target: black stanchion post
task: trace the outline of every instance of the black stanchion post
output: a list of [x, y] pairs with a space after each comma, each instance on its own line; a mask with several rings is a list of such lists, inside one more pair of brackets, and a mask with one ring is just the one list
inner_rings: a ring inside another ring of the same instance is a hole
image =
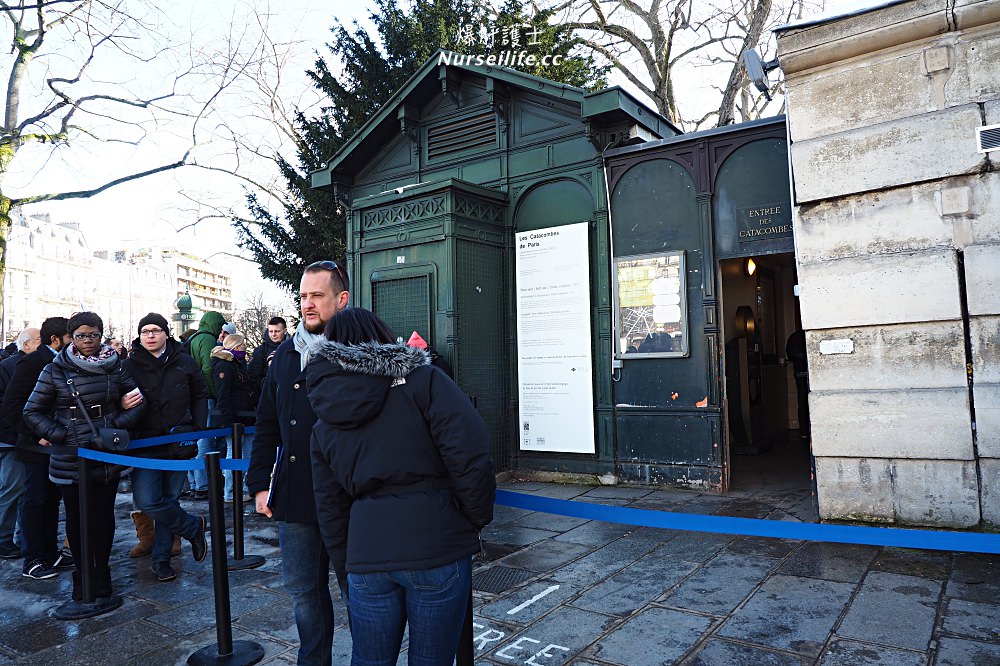
[[83, 561], [76, 564], [80, 577], [83, 604], [91, 604], [94, 600], [93, 578], [94, 572], [94, 565], [90, 540], [90, 523], [89, 519], [90, 511], [90, 491], [89, 462], [87, 458], [78, 455], [78, 482], [79, 498], [78, 503], [80, 524], [79, 529], [79, 543]]
[[90, 491], [89, 460], [82, 456], [77, 456], [79, 498], [78, 503], [80, 524], [79, 529], [80, 559], [75, 563], [80, 577], [82, 599], [80, 601], [70, 600], [54, 610], [54, 617], [65, 620], [80, 619], [97, 616], [115, 610], [123, 604], [122, 596], [114, 595], [95, 598], [94, 571], [94, 562], [90, 537]]
[[455, 662], [456, 666], [474, 666], [474, 661], [473, 616], [473, 597], [471, 585], [470, 586], [466, 614], [464, 620]]
[[[233, 501], [232, 499], [233, 516], [234, 554], [228, 561], [227, 566], [229, 570], [237, 570], [254, 568], [262, 566], [266, 559], [259, 555], [244, 557], [243, 470], [232, 470]], [[245, 425], [237, 422], [232, 424], [232, 436], [233, 448], [232, 460], [242, 460], [242, 448]]]
[[258, 662], [264, 657], [264, 650], [260, 644], [249, 641], [233, 641], [232, 634], [228, 571], [223, 564], [226, 560], [225, 524], [223, 491], [224, 485], [218, 452], [211, 452], [205, 455], [205, 464], [208, 480], [209, 502], [209, 513], [211, 528], [211, 547], [213, 571], [217, 640], [217, 646], [206, 646], [189, 657], [187, 663], [197, 666], [204, 664], [224, 664], [234, 666], [248, 666]]

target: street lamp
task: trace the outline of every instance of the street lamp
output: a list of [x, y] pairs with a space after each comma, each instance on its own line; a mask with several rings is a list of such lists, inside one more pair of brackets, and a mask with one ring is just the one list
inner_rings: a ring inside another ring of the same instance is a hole
[[192, 313], [193, 301], [187, 289], [184, 294], [175, 301], [174, 306], [178, 311], [171, 316], [173, 320], [178, 322], [179, 329], [177, 335], [178, 336], [192, 326], [194, 319], [194, 314]]

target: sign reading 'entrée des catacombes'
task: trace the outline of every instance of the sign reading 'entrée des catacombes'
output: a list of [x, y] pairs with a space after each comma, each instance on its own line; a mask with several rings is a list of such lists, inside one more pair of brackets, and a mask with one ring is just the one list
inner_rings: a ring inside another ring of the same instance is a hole
[[743, 243], [752, 241], [788, 237], [792, 236], [793, 231], [791, 215], [791, 208], [787, 202], [781, 202], [737, 209], [737, 223], [739, 242]]

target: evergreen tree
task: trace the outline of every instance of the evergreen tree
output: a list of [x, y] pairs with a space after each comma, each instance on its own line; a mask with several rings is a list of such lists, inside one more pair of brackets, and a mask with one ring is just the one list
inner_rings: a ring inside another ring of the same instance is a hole
[[[277, 161], [289, 195], [280, 217], [271, 213], [255, 194], [248, 194], [249, 219], [234, 219], [239, 245], [251, 252], [263, 276], [295, 292], [304, 266], [321, 259], [343, 259], [345, 255], [345, 217], [332, 194], [311, 189], [309, 173], [322, 167], [438, 49], [461, 51], [457, 36], [471, 29], [478, 39], [463, 52], [486, 55], [514, 48], [500, 38], [515, 28], [521, 47], [532, 53], [564, 56], [555, 64], [519, 68], [526, 73], [589, 89], [603, 88], [608, 67], [599, 66], [591, 55], [580, 55], [578, 46], [569, 29], [549, 24], [550, 12], [530, 17], [524, 0], [509, 0], [496, 12], [488, 0], [402, 0], [376, 0], [376, 7], [369, 15], [378, 35], [373, 36], [355, 22], [351, 29], [339, 22], [332, 29], [333, 38], [327, 46], [331, 56], [342, 64], [342, 73], [336, 76], [322, 56], [307, 75], [328, 100], [316, 117], [308, 118], [300, 113], [295, 120], [299, 135], [295, 164], [279, 156]], [[493, 33], [492, 45], [480, 38]]]

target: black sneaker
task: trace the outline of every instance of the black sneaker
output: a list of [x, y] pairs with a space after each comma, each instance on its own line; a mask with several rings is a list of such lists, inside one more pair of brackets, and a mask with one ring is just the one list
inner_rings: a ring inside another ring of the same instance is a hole
[[206, 526], [206, 522], [204, 517], [198, 517], [199, 525], [198, 533], [194, 538], [190, 540], [192, 555], [193, 559], [197, 562], [203, 562], [207, 555]]
[[75, 569], [75, 561], [72, 556], [68, 553], [60, 551], [55, 561], [52, 563], [51, 568], [57, 571], [71, 570]]
[[192, 499], [198, 501], [207, 500], [208, 496], [207, 490], [192, 490]]
[[14, 542], [10, 541], [2, 544], [0, 544], [0, 559], [16, 559], [21, 557], [21, 550]]
[[51, 579], [57, 576], [58, 572], [42, 560], [34, 560], [23, 568], [23, 576], [37, 580]]
[[167, 562], [153, 563], [151, 570], [156, 575], [158, 582], [165, 582], [173, 580], [176, 578], [176, 573]]

